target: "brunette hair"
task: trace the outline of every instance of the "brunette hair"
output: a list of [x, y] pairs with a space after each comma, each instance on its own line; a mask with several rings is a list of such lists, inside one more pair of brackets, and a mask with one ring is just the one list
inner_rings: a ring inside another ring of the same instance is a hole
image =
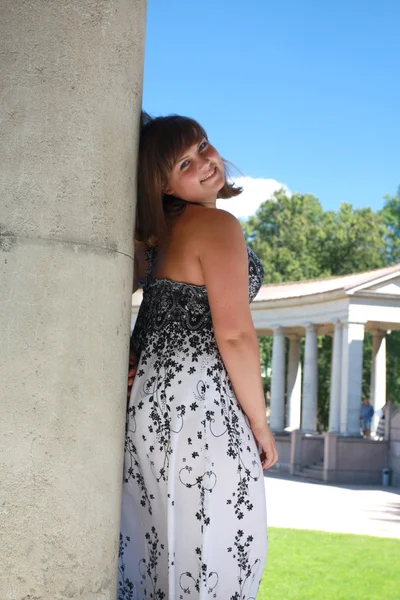
[[[186, 206], [186, 201], [165, 193], [171, 171], [179, 158], [186, 149], [203, 139], [209, 139], [201, 124], [190, 118], [177, 115], [153, 118], [143, 111], [141, 121], [138, 169], [138, 195], [136, 221], [135, 238], [149, 246], [156, 246], [166, 232], [168, 219], [182, 214]], [[242, 189], [225, 179], [225, 184], [218, 194], [218, 198], [230, 198], [241, 193]], [[224, 160], [225, 174], [227, 170], [227, 164]]]

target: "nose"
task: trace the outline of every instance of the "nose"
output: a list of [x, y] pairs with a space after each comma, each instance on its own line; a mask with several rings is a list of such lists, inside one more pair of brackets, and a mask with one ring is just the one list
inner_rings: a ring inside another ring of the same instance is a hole
[[210, 166], [210, 158], [204, 155], [199, 155], [198, 158], [198, 167], [200, 172], [206, 172], [209, 170]]

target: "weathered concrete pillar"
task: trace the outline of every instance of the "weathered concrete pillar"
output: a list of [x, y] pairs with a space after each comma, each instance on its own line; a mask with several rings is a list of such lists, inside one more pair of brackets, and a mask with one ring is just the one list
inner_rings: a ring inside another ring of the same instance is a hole
[[374, 409], [374, 415], [372, 423], [371, 431], [375, 433], [379, 420], [379, 412], [386, 403], [386, 338], [385, 336], [386, 332], [381, 330], [372, 330], [373, 342], [372, 352], [371, 373], [371, 403]]
[[0, 236], [0, 384], [1, 413], [0, 464], [1, 545], [0, 600], [40, 599], [115, 600], [126, 392], [127, 359], [130, 328], [136, 154], [141, 97], [146, 0], [53, 0], [3, 0], [0, 10], [1, 152], [2, 158]]
[[287, 413], [287, 427], [291, 430], [300, 428], [301, 420], [301, 371], [300, 348], [300, 338], [297, 334], [288, 335], [289, 341], [288, 374], [287, 375], [287, 399], [288, 404]]
[[346, 322], [343, 324], [342, 339], [341, 383], [340, 431], [341, 435], [356, 436], [360, 436], [360, 417], [362, 382], [362, 370], [364, 327], [363, 323]]
[[285, 382], [285, 340], [283, 330], [280, 326], [274, 329], [273, 343], [272, 364], [271, 387], [271, 401], [270, 424], [271, 430], [276, 432], [284, 430], [284, 404]]
[[315, 325], [309, 324], [306, 328], [306, 332], [304, 356], [303, 394], [302, 395], [302, 430], [307, 433], [315, 433], [317, 425], [317, 403], [318, 381], [318, 359], [317, 336], [317, 330]]
[[338, 432], [340, 428], [340, 404], [341, 382], [341, 366], [342, 344], [342, 326], [341, 322], [336, 322], [335, 325], [333, 344], [331, 370], [330, 393], [329, 422], [329, 432]]

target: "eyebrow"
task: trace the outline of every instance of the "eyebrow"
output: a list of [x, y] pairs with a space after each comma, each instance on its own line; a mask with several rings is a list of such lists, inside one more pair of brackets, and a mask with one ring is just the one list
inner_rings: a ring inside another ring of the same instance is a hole
[[[203, 137], [201, 137], [198, 141], [192, 144], [194, 146], [199, 146], [204, 140], [208, 141], [207, 138]], [[182, 157], [177, 160], [177, 164], [178, 163], [188, 158], [188, 155], [183, 155]]]

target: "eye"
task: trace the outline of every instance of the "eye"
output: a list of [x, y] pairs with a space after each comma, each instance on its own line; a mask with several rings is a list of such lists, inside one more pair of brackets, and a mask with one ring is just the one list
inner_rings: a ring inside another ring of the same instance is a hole
[[188, 160], [184, 160], [181, 164], [179, 168], [181, 170], [182, 170], [188, 166], [189, 162]]
[[200, 152], [206, 148], [209, 144], [210, 143], [206, 140], [204, 140], [204, 142], [203, 140], [199, 146], [199, 150]]

